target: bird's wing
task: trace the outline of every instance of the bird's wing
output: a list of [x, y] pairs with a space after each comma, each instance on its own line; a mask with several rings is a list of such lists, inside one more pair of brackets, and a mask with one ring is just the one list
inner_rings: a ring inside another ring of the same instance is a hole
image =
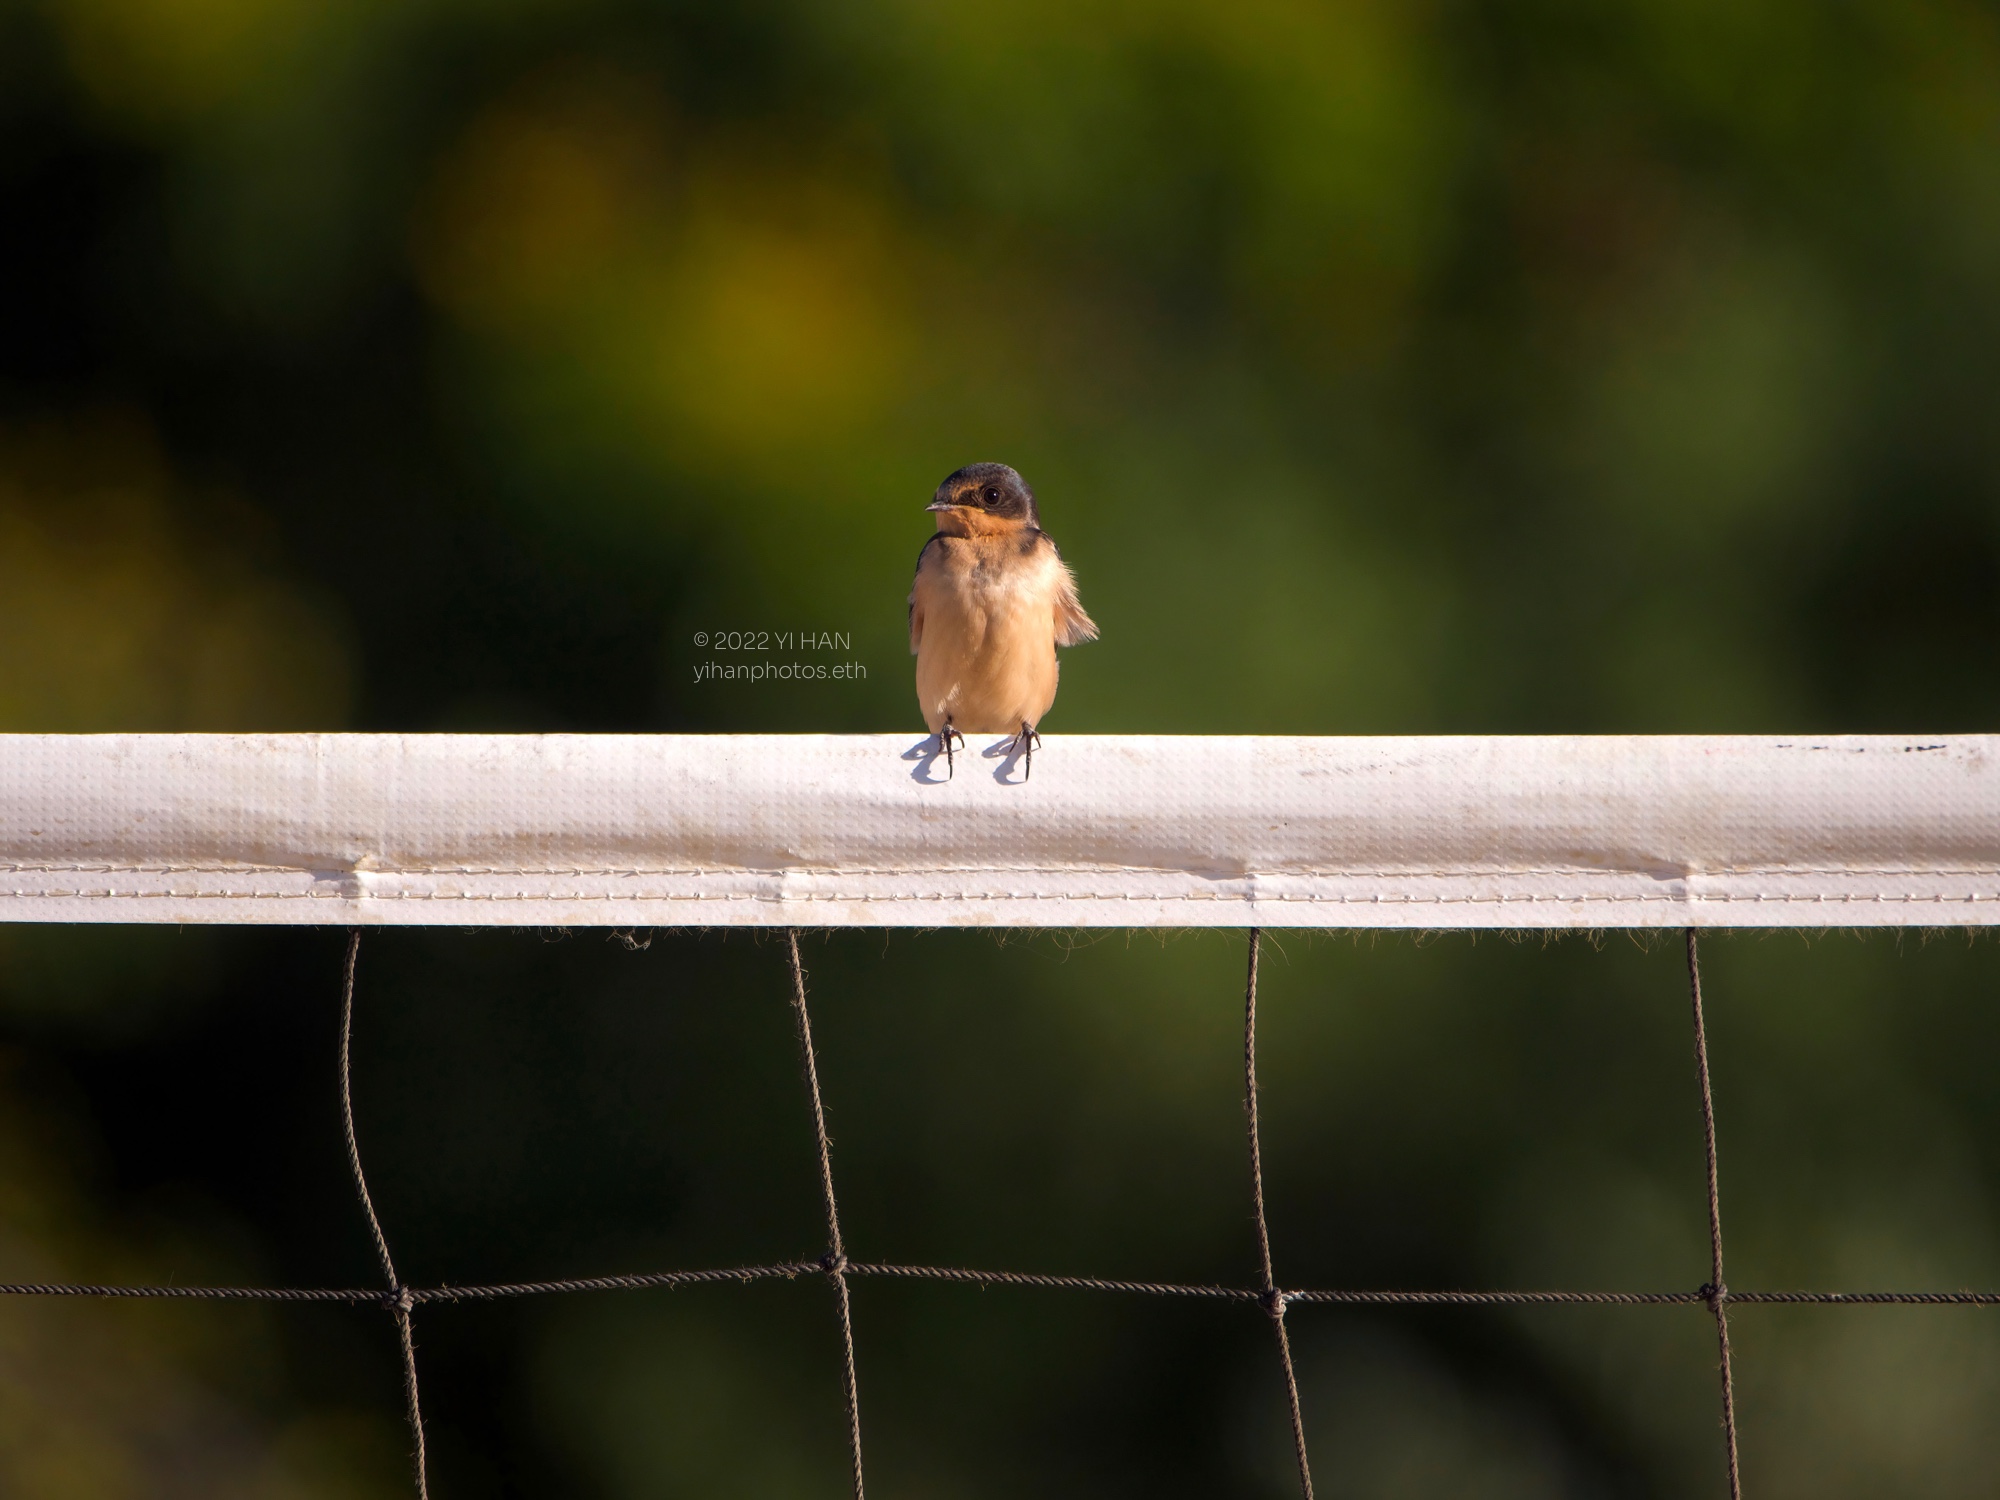
[[[916, 655], [920, 648], [924, 629], [925, 615], [918, 598], [918, 592], [913, 578], [913, 587], [908, 601], [909, 607], [910, 649], [912, 655]], [[935, 533], [920, 549], [916, 571], [920, 577], [925, 558], [933, 544], [940, 539]]]
[[1054, 602], [1055, 636], [1057, 646], [1070, 646], [1096, 640], [1100, 634], [1098, 628], [1082, 607], [1074, 575], [1062, 558], [1052, 538], [1046, 538], [1056, 557], [1059, 579]]

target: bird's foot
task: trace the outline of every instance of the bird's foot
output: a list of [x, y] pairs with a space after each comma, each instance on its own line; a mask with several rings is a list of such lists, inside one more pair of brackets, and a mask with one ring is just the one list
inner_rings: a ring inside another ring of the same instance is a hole
[[1033, 726], [1024, 721], [1019, 732], [1010, 743], [1010, 752], [1020, 754], [1023, 759], [1023, 782], [1031, 777], [1033, 751], [1041, 746], [1040, 738]]
[[948, 720], [938, 732], [939, 747], [947, 762], [947, 780], [951, 779], [955, 770], [953, 740], [957, 741], [958, 748], [964, 748], [965, 744], [963, 736], [951, 726]]

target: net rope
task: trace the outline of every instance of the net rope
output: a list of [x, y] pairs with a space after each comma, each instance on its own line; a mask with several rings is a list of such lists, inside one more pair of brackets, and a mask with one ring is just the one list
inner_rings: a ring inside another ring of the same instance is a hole
[[1261, 929], [1252, 927], [1249, 932], [1245, 1003], [1244, 1052], [1245, 1106], [1256, 1235], [1261, 1275], [1261, 1290], [1257, 1299], [1270, 1319], [1277, 1345], [1286, 1389], [1300, 1485], [1304, 1500], [1312, 1500], [1313, 1490], [1299, 1390], [1285, 1320], [1287, 1296], [1276, 1286], [1265, 1202], [1259, 1120], [1259, 1097], [1257, 1073], [1256, 1015]]
[[414, 1481], [419, 1500], [428, 1500], [428, 1474], [424, 1426], [422, 1418], [411, 1314], [415, 1301], [401, 1283], [366, 1181], [356, 1135], [351, 1093], [351, 1049], [354, 995], [360, 948], [360, 929], [350, 931], [344, 968], [339, 1047], [339, 1077], [344, 1143], [356, 1190], [387, 1284], [385, 1303], [397, 1326], [403, 1367], [407, 1420], [412, 1433]]
[[864, 1500], [865, 1489], [851, 1301], [846, 1278], [849, 1268], [841, 1233], [831, 1162], [831, 1149], [812, 1038], [804, 972], [796, 929], [788, 929], [786, 934], [793, 985], [793, 1001], [805, 1080], [808, 1085], [816, 1134], [819, 1174], [830, 1245], [821, 1265], [834, 1289], [844, 1357], [842, 1374], [852, 1468], [852, 1486], [855, 1500]]
[[1742, 1500], [1727, 1309], [1729, 1294], [1724, 1275], [1716, 1128], [1700, 978], [1698, 942], [1694, 928], [1686, 931], [1686, 961], [1690, 990], [1694, 1045], [1704, 1136], [1705, 1176], [1712, 1270], [1710, 1282], [1701, 1289], [1716, 1323], [1722, 1423], [1730, 1500]]
[[339, 1095], [348, 1165], [386, 1285], [375, 1289], [0, 1282], [0, 1296], [240, 1301], [377, 1306], [392, 1315], [400, 1347], [415, 1493], [423, 1500], [430, 1496], [413, 1323], [417, 1306], [572, 1293], [675, 1288], [823, 1275], [833, 1287], [842, 1349], [842, 1382], [855, 1500], [864, 1500], [862, 1437], [850, 1279], [865, 1278], [1113, 1293], [1242, 1303], [1259, 1309], [1272, 1325], [1280, 1358], [1301, 1496], [1312, 1500], [1313, 1491], [1300, 1393], [1286, 1326], [1287, 1309], [1297, 1306], [1464, 1307], [1553, 1306], [1703, 1306], [1716, 1323], [1723, 1456], [1730, 1500], [1742, 1500], [1728, 1313], [1736, 1306], [2000, 1306], [2000, 1291], [1736, 1291], [1724, 1279], [1716, 1125], [1696, 930], [1686, 930], [1685, 948], [1704, 1151], [1711, 1277], [1692, 1290], [1284, 1289], [1277, 1284], [1265, 1203], [1259, 1118], [1256, 1018], [1261, 931], [1251, 928], [1245, 990], [1244, 1093], [1258, 1277], [1256, 1286], [1168, 1283], [1014, 1271], [852, 1261], [846, 1254], [834, 1184], [831, 1144], [813, 1041], [798, 929], [785, 931], [793, 1012], [812, 1114], [829, 1248], [819, 1260], [513, 1283], [420, 1287], [402, 1284], [363, 1172], [351, 1098], [351, 1050], [361, 930], [350, 931], [343, 964], [338, 1051]]

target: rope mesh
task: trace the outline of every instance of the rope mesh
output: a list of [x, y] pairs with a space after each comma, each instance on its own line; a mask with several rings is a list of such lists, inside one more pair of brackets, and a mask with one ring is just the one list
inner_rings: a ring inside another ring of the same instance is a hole
[[1696, 931], [1687, 929], [1685, 945], [1705, 1157], [1711, 1280], [1690, 1291], [1284, 1289], [1276, 1281], [1265, 1203], [1256, 1062], [1256, 1009], [1261, 932], [1251, 928], [1246, 982], [1244, 1037], [1245, 1103], [1258, 1274], [1256, 1286], [1181, 1284], [998, 1270], [859, 1262], [847, 1258], [831, 1166], [831, 1144], [815, 1054], [797, 929], [786, 931], [794, 1015], [814, 1126], [829, 1249], [819, 1260], [490, 1285], [415, 1287], [401, 1283], [363, 1171], [351, 1099], [351, 1040], [361, 932], [352, 930], [344, 955], [338, 1052], [340, 1105], [349, 1168], [387, 1286], [381, 1289], [31, 1283], [0, 1284], [0, 1296], [134, 1298], [374, 1305], [391, 1314], [400, 1343], [416, 1495], [428, 1500], [428, 1478], [412, 1314], [418, 1306], [570, 1293], [672, 1288], [824, 1275], [834, 1288], [843, 1355], [842, 1378], [855, 1500], [865, 1500], [860, 1411], [849, 1279], [859, 1277], [1114, 1293], [1243, 1303], [1261, 1310], [1274, 1330], [1283, 1374], [1301, 1496], [1313, 1496], [1300, 1394], [1285, 1323], [1288, 1308], [1303, 1306], [1500, 1307], [1509, 1306], [1705, 1306], [1716, 1323], [1723, 1451], [1730, 1500], [1742, 1500], [1727, 1310], [1734, 1306], [2000, 1306], [2000, 1291], [1734, 1291], [1724, 1281], [1716, 1130]]

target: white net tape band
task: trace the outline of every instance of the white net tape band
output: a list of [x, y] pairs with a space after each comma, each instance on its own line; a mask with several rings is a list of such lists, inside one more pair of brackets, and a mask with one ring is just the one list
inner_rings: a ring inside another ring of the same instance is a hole
[[907, 735], [787, 736], [350, 735], [0, 735], [0, 919], [15, 921], [480, 925], [1549, 928], [1977, 925], [2000, 921], [2000, 736], [1329, 738], [1048, 736], [1024, 784], [1021, 765], [976, 737], [948, 781], [930, 742]]

